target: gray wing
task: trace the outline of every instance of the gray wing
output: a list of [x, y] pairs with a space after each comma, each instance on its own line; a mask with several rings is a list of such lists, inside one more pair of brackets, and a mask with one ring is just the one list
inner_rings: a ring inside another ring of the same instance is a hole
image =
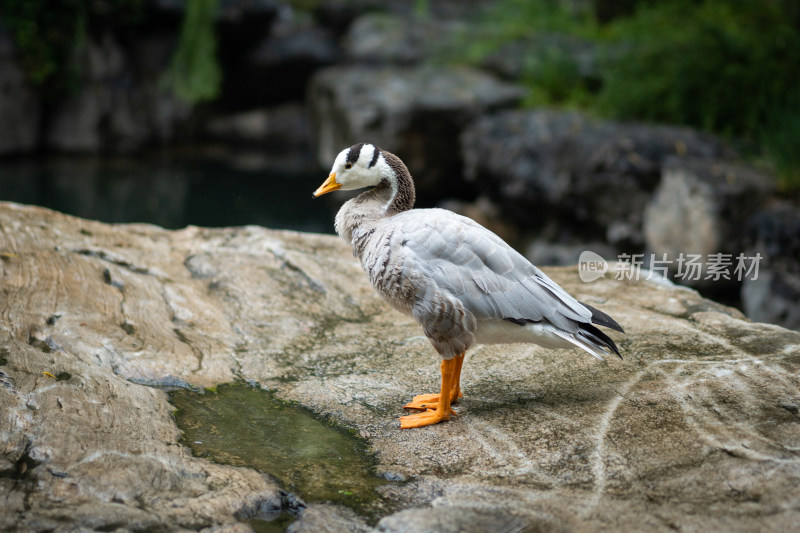
[[545, 320], [566, 332], [576, 333], [580, 323], [591, 323], [592, 312], [567, 293], [540, 270], [493, 233], [470, 219], [445, 210], [435, 209], [424, 210], [420, 209], [399, 214], [392, 218], [403, 229], [401, 242], [404, 267], [408, 274], [421, 275], [431, 280], [437, 288], [462, 302], [463, 306], [478, 319], [508, 319], [517, 321], [538, 322]]

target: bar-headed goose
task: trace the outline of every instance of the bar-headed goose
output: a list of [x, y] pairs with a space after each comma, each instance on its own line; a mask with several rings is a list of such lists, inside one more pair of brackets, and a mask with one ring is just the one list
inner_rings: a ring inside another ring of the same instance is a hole
[[613, 341], [593, 323], [623, 332], [619, 324], [606, 314], [576, 300], [495, 234], [470, 219], [442, 209], [414, 209], [415, 191], [410, 172], [398, 157], [371, 144], [359, 143], [338, 154], [328, 178], [313, 194], [318, 196], [337, 190], [371, 189], [345, 203], [336, 216], [335, 227], [338, 234], [351, 245], [375, 289], [391, 306], [415, 318], [441, 358], [442, 380], [440, 394], [418, 395], [405, 408], [422, 410], [400, 418], [402, 428], [420, 427], [448, 420], [454, 413], [450, 406], [460, 398], [460, 372], [466, 350], [479, 343], [534, 343], [550, 348], [579, 347], [601, 360], [611, 352], [620, 353]]

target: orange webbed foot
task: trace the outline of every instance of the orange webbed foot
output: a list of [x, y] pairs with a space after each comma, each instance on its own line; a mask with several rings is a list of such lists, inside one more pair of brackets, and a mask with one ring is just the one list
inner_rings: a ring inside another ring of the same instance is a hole
[[441, 364], [441, 371], [442, 379], [440, 393], [415, 396], [412, 402], [406, 405], [405, 408], [426, 409], [419, 413], [400, 417], [401, 428], [405, 429], [421, 427], [436, 424], [443, 421], [449, 420], [450, 416], [458, 415], [450, 406], [451, 402], [461, 396], [459, 382], [461, 365], [464, 354], [447, 360], [443, 360]]
[[[441, 395], [435, 392], [434, 394], [423, 394], [414, 396], [413, 400], [402, 407], [402, 408], [423, 410], [435, 408], [438, 403]], [[464, 397], [460, 390], [457, 394], [451, 395], [451, 403], [456, 403], [458, 399]]]
[[407, 429], [427, 426], [436, 424], [444, 421], [449, 420], [450, 416], [456, 416], [459, 414], [450, 408], [445, 411], [437, 409], [431, 409], [418, 413], [401, 417], [399, 417], [402, 429]]

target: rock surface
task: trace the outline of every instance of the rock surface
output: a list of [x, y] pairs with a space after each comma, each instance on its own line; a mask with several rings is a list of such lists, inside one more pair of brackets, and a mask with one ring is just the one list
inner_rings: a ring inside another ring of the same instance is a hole
[[354, 20], [343, 39], [342, 44], [345, 56], [349, 61], [379, 65], [408, 65], [423, 62], [426, 58], [434, 56], [446, 43], [458, 42], [462, 44], [468, 42], [468, 26], [462, 21], [448, 20], [402, 16], [379, 12], [365, 14]]
[[280, 106], [252, 110], [236, 114], [223, 115], [209, 120], [205, 126], [206, 133], [209, 137], [224, 140], [234, 140], [239, 143], [258, 146], [261, 151], [271, 153], [292, 151], [313, 153], [311, 140], [313, 136], [310, 118], [305, 107], [297, 104], [287, 104]]
[[270, 26], [264, 25], [257, 30], [270, 29], [250, 46], [243, 46], [243, 40], [259, 33], [247, 20], [247, 15], [231, 24], [222, 32], [221, 47], [221, 63], [224, 75], [222, 85], [221, 103], [225, 108], [241, 111], [293, 102], [301, 102], [304, 98], [309, 80], [316, 71], [333, 63], [338, 57], [338, 46], [326, 25], [316, 24], [306, 17], [301, 17], [286, 3], [277, 9], [277, 18]]
[[4, 203], [0, 205], [0, 261], [3, 297], [0, 304], [0, 528], [71, 530], [245, 528], [238, 520], [282, 507], [280, 489], [264, 475], [246, 469], [214, 465], [182, 449], [164, 392], [146, 385], [212, 385], [240, 378], [273, 389], [278, 397], [297, 402], [336, 423], [364, 434], [377, 457], [379, 473], [408, 482], [387, 485], [381, 490], [399, 509], [372, 525], [344, 510], [312, 504], [292, 527], [294, 531], [403, 531], [478, 531], [488, 523], [512, 530], [787, 531], [800, 522], [800, 333], [748, 321], [739, 313], [664, 282], [606, 279], [583, 285], [573, 268], [548, 270], [555, 280], [579, 298], [613, 315], [629, 334], [613, 334], [626, 359], [601, 363], [576, 351], [548, 351], [531, 345], [479, 346], [466, 358], [460, 416], [445, 424], [401, 432], [395, 419], [410, 396], [437, 388], [438, 360], [418, 327], [380, 302], [344, 244], [330, 236], [273, 231], [256, 227], [167, 231], [146, 225], [113, 226], [69, 217], [39, 208]]
[[[705, 258], [712, 254], [723, 253], [735, 255], [745, 250], [745, 235], [743, 231], [752, 215], [760, 208], [770, 193], [774, 192], [774, 183], [771, 177], [761, 174], [748, 167], [713, 161], [693, 160], [671, 157], [663, 163], [661, 180], [644, 212], [643, 229], [648, 250], [663, 258], [665, 253], [668, 260], [676, 261], [680, 254], [698, 254]], [[706, 280], [706, 273], [702, 272], [699, 281], [683, 280], [686, 285], [697, 286], [714, 282]], [[733, 266], [727, 270], [732, 274]]]
[[800, 207], [788, 202], [775, 202], [752, 217], [748, 227], [749, 255], [754, 256], [759, 253], [764, 259], [760, 267], [758, 279], [747, 278], [742, 287], [742, 299], [744, 309], [753, 319], [778, 323], [789, 328], [800, 330]]
[[22, 69], [16, 61], [14, 45], [8, 32], [0, 23], [0, 114], [3, 118], [4, 126], [0, 131], [0, 156], [5, 155], [30, 151], [36, 147], [39, 134], [39, 121], [41, 113], [41, 105], [35, 91], [28, 82]]
[[[44, 142], [45, 148], [58, 152], [98, 152], [107, 151], [128, 152], [140, 149], [149, 143], [173, 140], [179, 125], [188, 118], [192, 107], [163, 90], [163, 73], [167, 66], [174, 39], [158, 35], [144, 35], [133, 50], [126, 50], [110, 31], [96, 38], [88, 38], [76, 59], [81, 77], [79, 83], [80, 89], [58, 100], [48, 115]], [[131, 70], [137, 70], [137, 76], [131, 76]]]

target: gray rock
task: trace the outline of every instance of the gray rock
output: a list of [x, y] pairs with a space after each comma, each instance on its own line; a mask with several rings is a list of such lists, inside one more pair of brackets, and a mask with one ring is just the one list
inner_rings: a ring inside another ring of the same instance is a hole
[[742, 306], [747, 316], [755, 320], [773, 323], [789, 328], [800, 331], [800, 280], [800, 276], [779, 270], [774, 270], [765, 266], [760, 268], [758, 277], [748, 277], [744, 278], [741, 289]]
[[746, 277], [741, 290], [743, 308], [749, 317], [755, 320], [771, 322], [800, 331], [800, 208], [787, 202], [776, 202], [754, 215], [749, 224], [748, 239], [748, 256], [754, 257], [759, 253], [763, 259], [760, 263], [757, 277], [751, 276]]
[[467, 179], [505, 209], [506, 214], [523, 227], [540, 227], [554, 219], [582, 240], [608, 240], [612, 245], [643, 246], [642, 215], [651, 194], [658, 184], [663, 162], [671, 155], [707, 159], [719, 158], [727, 153], [723, 145], [713, 137], [685, 128], [592, 120], [578, 113], [540, 109], [531, 111], [506, 111], [481, 118], [462, 135], [462, 149]]
[[468, 29], [462, 22], [453, 20], [429, 19], [416, 19], [410, 16], [400, 16], [387, 13], [368, 13], [355, 19], [343, 39], [344, 56], [351, 61], [364, 63], [385, 65], [390, 64], [407, 65], [419, 63], [435, 54], [444, 44], [459, 38], [466, 43]]
[[800, 275], [800, 208], [797, 204], [786, 201], [774, 201], [762, 209], [749, 220], [747, 227], [747, 239], [750, 246], [765, 255], [769, 260], [769, 266], [781, 269], [791, 273]]
[[211, 137], [229, 142], [258, 144], [262, 149], [271, 152], [278, 152], [290, 149], [310, 150], [313, 136], [310, 116], [306, 108], [299, 104], [286, 104], [272, 108], [263, 108], [232, 114], [219, 116], [209, 120], [205, 125], [206, 134]]
[[[612, 333], [626, 359], [601, 363], [576, 351], [550, 351], [530, 345], [485, 346], [474, 349], [465, 364], [457, 419], [424, 429], [400, 431], [395, 418], [411, 395], [437, 388], [439, 361], [417, 325], [387, 307], [372, 290], [346, 245], [333, 237], [252, 227], [169, 231], [146, 225], [113, 226], [69, 217], [40, 208], [1, 203], [0, 261], [3, 295], [0, 314], [0, 528], [81, 530], [160, 529], [240, 528], [239, 521], [283, 505], [276, 484], [253, 470], [215, 465], [181, 447], [165, 394], [144, 384], [188, 383], [201, 387], [239, 379], [270, 388], [278, 398], [299, 403], [332, 422], [367, 436], [380, 476], [408, 481], [379, 487], [396, 510], [377, 524], [384, 531], [441, 531], [495, 524], [536, 530], [703, 531], [787, 531], [800, 522], [800, 417], [800, 333], [746, 320], [738, 311], [703, 299], [694, 290], [645, 281], [605, 279], [581, 284], [574, 268], [547, 269], [548, 274], [576, 297], [613, 315], [626, 329], [627, 335]], [[324, 522], [325, 511], [310, 505], [296, 527]], [[347, 510], [334, 510], [326, 515], [349, 521]], [[353, 529], [364, 529], [364, 520], [353, 518]]]
[[368, 141], [400, 155], [408, 166], [413, 169], [420, 194], [433, 196], [447, 190], [453, 195], [453, 183], [461, 174], [462, 165], [458, 137], [463, 128], [478, 116], [489, 111], [516, 105], [524, 95], [524, 89], [497, 80], [490, 75], [473, 69], [428, 66], [408, 68], [399, 67], [377, 68], [356, 66], [328, 68], [314, 77], [309, 91], [311, 107], [316, 118], [318, 135], [318, 161], [327, 168], [340, 150], [357, 142]]
[[29, 84], [15, 57], [16, 52], [10, 36], [4, 27], [0, 24], [0, 116], [3, 122], [3, 126], [0, 130], [0, 156], [33, 150], [39, 142], [41, 106], [37, 93]]
[[[136, 128], [131, 116], [131, 112], [123, 92], [116, 90], [112, 80], [118, 80], [125, 76], [128, 68], [127, 60], [122, 50], [110, 33], [106, 33], [98, 40], [88, 39], [80, 60], [81, 64], [79, 70], [82, 74], [81, 86], [79, 91], [62, 102], [53, 113], [46, 140], [48, 147], [60, 151], [99, 151], [101, 147], [109, 141], [105, 134], [115, 137], [130, 136], [129, 142], [134, 145], [139, 145], [143, 142], [144, 132]], [[101, 123], [108, 124], [109, 132], [101, 131]]]
[[351, 60], [369, 63], [385, 63], [410, 64], [419, 62], [424, 56], [425, 46], [424, 33], [418, 25], [409, 23], [407, 19], [383, 13], [373, 13], [361, 16], [353, 22], [343, 40], [343, 47], [346, 57]]
[[[447, 24], [457, 21], [461, 21], [473, 16], [481, 10], [493, 4], [492, 0], [439, 0], [435, 2], [409, 2], [405, 0], [350, 0], [344, 1], [320, 2], [314, 9], [314, 15], [317, 20], [324, 21], [326, 27], [333, 28], [337, 34], [344, 36], [351, 32], [352, 25], [363, 18], [370, 18], [373, 12], [380, 12], [378, 18], [382, 17], [405, 21], [413, 35], [416, 30], [411, 27], [418, 24]], [[370, 28], [379, 32], [383, 31], [380, 26], [376, 27], [370, 25]]]
[[[280, 11], [292, 8], [279, 0], [220, 0], [215, 16], [216, 20], [223, 23], [240, 23], [245, 19], [253, 19], [259, 23], [269, 22], [277, 16]], [[186, 9], [186, 2], [182, 0], [152, 0], [151, 5], [152, 12], [157, 16], [166, 16], [177, 21], [183, 20]]]
[[181, 130], [191, 114], [192, 106], [180, 100], [164, 87], [164, 77], [177, 42], [177, 32], [154, 32], [143, 35], [137, 39], [126, 52], [136, 78], [123, 78], [123, 88], [132, 82], [127, 95], [135, 110], [133, 120], [141, 122], [147, 133], [147, 142], [159, 143], [163, 144], [175, 140], [181, 134]]
[[[666, 257], [672, 263], [670, 271], [676, 274], [677, 260], [680, 254], [699, 254], [703, 259], [703, 267], [699, 272], [699, 280], [685, 280], [688, 285], [701, 286], [726, 280], [707, 280], [708, 257], [712, 254], [724, 253], [736, 256], [744, 251], [745, 228], [749, 219], [763, 203], [776, 186], [772, 177], [747, 166], [710, 161], [673, 158], [664, 161], [661, 181], [644, 213], [644, 231], [647, 249], [660, 258]], [[732, 272], [736, 265], [734, 259], [727, 271], [731, 283], [738, 283]]]
[[[47, 133], [46, 144], [49, 148], [65, 152], [92, 152], [101, 150], [102, 138], [100, 130], [100, 123], [106, 115], [106, 111], [112, 104], [110, 95], [101, 90], [102, 94], [95, 95], [90, 92], [81, 92], [68, 98], [55, 113]], [[136, 140], [141, 143], [141, 138]]]
[[[164, 53], [170, 41], [157, 37], [152, 40], [146, 38], [134, 48], [144, 57], [133, 57], [120, 46], [113, 34], [106, 33], [96, 40], [89, 38], [78, 60], [82, 77], [79, 91], [65, 98], [54, 106], [45, 135], [46, 146], [51, 149], [64, 152], [133, 151], [150, 142], [171, 140], [175, 134], [176, 125], [188, 117], [190, 106], [180, 102], [161, 88], [161, 78], [168, 55]], [[146, 71], [136, 78], [132, 73], [133, 62], [142, 67], [154, 68], [157, 63], [161, 68], [156, 72]], [[152, 57], [161, 53], [159, 61]]]
[[501, 532], [546, 531], [555, 531], [564, 530], [551, 520], [531, 520], [519, 511], [512, 513], [503, 508], [492, 511], [485, 511], [467, 507], [434, 507], [410, 509], [393, 514], [381, 520], [378, 525], [378, 530], [384, 533], [482, 533], [490, 531]]
[[315, 23], [309, 16], [284, 3], [278, 11], [276, 19], [267, 25], [256, 26], [246, 18], [233, 24], [223, 25], [224, 30], [221, 35], [219, 56], [223, 74], [222, 92], [218, 104], [227, 109], [241, 112], [256, 108], [267, 108], [290, 102], [300, 102], [305, 99], [308, 82], [316, 71], [333, 63], [339, 56], [339, 49], [332, 33], [327, 26]]
[[[257, 18], [262, 19], [276, 16], [282, 11], [292, 9], [278, 0], [221, 0], [216, 16], [218, 20], [236, 23], [241, 23], [244, 19], [251, 18]], [[185, 4], [181, 2], [179, 6], [180, 11], [185, 11]], [[170, 2], [170, 0], [158, 0], [161, 2]]]
[[284, 23], [276, 24], [269, 39], [260, 45], [254, 50], [252, 58], [254, 62], [268, 67], [278, 64], [284, 64], [304, 61], [319, 65], [329, 65], [337, 58], [337, 50], [332, 37], [320, 27], [309, 24], [299, 24], [288, 21]]
[[368, 533], [376, 531], [367, 524], [363, 517], [358, 516], [354, 511], [344, 507], [326, 504], [313, 504], [304, 509], [297, 520], [287, 528], [287, 533]]

